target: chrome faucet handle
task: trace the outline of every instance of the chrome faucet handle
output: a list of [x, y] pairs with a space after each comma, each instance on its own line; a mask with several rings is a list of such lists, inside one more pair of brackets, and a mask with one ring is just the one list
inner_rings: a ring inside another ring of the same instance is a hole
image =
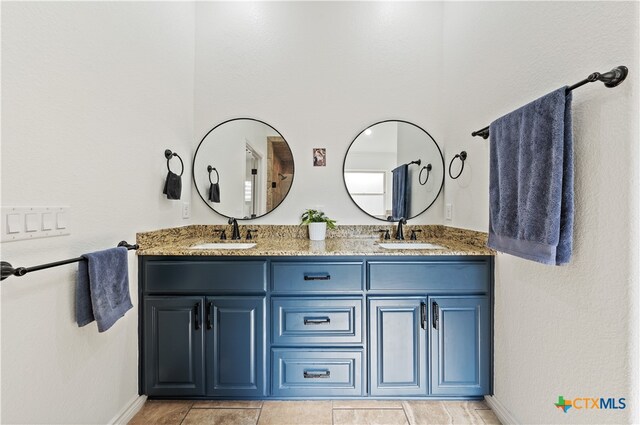
[[381, 233], [385, 232], [384, 233], [383, 238], [385, 240], [389, 240], [390, 238], [390, 234], [388, 229], [381, 229], [377, 231]]
[[255, 237], [254, 236], [251, 232], [257, 233], [259, 231], [256, 229], [248, 229], [246, 235], [246, 240], [251, 240]]
[[417, 236], [416, 233], [418, 232], [422, 232], [422, 230], [418, 229], [419, 230], [412, 229], [411, 231], [410, 240], [417, 240]]

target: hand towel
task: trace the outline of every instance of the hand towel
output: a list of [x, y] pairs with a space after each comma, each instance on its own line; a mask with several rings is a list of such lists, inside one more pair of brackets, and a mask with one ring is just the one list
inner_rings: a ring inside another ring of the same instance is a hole
[[488, 246], [496, 250], [549, 265], [560, 265], [570, 262], [572, 251], [573, 219], [573, 150], [571, 108], [571, 93], [566, 94], [566, 87], [562, 87], [494, 121], [490, 126], [490, 217]]
[[210, 187], [209, 194], [209, 199], [211, 202], [218, 203], [220, 202], [220, 190], [219, 183], [215, 183], [215, 184], [212, 183]]
[[408, 181], [408, 164], [403, 164], [392, 170], [393, 183], [392, 192], [392, 216], [394, 220], [398, 220], [402, 218], [408, 219], [409, 209], [409, 199], [408, 192], [409, 194]]
[[179, 200], [181, 196], [181, 191], [182, 187], [181, 180], [181, 176], [169, 171], [166, 178], [165, 185], [162, 193], [167, 195], [167, 199], [174, 200]]
[[129, 291], [127, 247], [118, 247], [83, 255], [84, 260], [79, 263], [76, 291], [76, 320], [80, 328], [96, 320], [99, 333], [107, 330], [132, 307]]

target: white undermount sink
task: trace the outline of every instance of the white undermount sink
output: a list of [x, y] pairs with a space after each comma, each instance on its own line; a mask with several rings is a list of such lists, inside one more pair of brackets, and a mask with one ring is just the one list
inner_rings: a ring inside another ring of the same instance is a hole
[[401, 243], [379, 243], [379, 246], [385, 249], [447, 249], [444, 247], [439, 245], [428, 243], [419, 243], [403, 242], [405, 243], [399, 242]]
[[236, 250], [240, 250], [249, 249], [255, 247], [256, 243], [239, 243], [233, 242], [225, 243], [219, 242], [221, 243], [204, 243], [196, 245], [190, 246], [189, 249], [193, 249], [214, 250], [219, 249]]

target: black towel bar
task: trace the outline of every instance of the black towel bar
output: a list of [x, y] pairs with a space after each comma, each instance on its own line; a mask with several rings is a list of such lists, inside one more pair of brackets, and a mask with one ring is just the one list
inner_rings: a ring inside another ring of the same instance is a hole
[[[10, 263], [3, 261], [1, 263], [1, 269], [0, 280], [3, 280], [10, 276], [23, 276], [27, 273], [68, 264], [84, 260], [83, 256], [70, 259], [29, 267], [22, 267], [14, 268]], [[116, 246], [121, 247], [125, 247], [129, 250], [136, 250], [140, 247], [138, 244], [130, 245], [126, 241], [122, 241]]]
[[[628, 68], [625, 66], [619, 66], [603, 74], [596, 72], [592, 73], [585, 79], [571, 86], [567, 87], [566, 91], [567, 93], [590, 82], [600, 81], [603, 82], [606, 87], [610, 88], [615, 87], [624, 81], [628, 74]], [[488, 126], [477, 131], [471, 133], [472, 136], [479, 136], [486, 140], [489, 136], [489, 126]]]

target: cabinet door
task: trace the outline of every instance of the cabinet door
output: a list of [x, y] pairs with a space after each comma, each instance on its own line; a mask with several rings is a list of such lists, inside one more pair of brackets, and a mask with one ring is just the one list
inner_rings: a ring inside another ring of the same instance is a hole
[[265, 396], [265, 354], [264, 350], [265, 328], [265, 297], [220, 297], [207, 299], [205, 317], [207, 356], [207, 395], [219, 396], [256, 397]]
[[370, 392], [372, 396], [423, 396], [427, 394], [426, 313], [425, 299], [401, 298], [403, 299], [370, 299], [369, 309], [370, 337], [370, 356], [371, 360], [370, 373]]
[[484, 296], [468, 297], [435, 297], [429, 298], [431, 317], [430, 323], [431, 335], [431, 391], [433, 395], [472, 396], [488, 394], [490, 389], [490, 319], [488, 298]]
[[168, 298], [158, 297], [146, 297], [144, 304], [144, 365], [146, 389], [146, 394], [152, 396], [195, 396], [204, 394], [204, 367], [202, 315], [203, 311], [204, 299], [200, 297], [181, 296]]

